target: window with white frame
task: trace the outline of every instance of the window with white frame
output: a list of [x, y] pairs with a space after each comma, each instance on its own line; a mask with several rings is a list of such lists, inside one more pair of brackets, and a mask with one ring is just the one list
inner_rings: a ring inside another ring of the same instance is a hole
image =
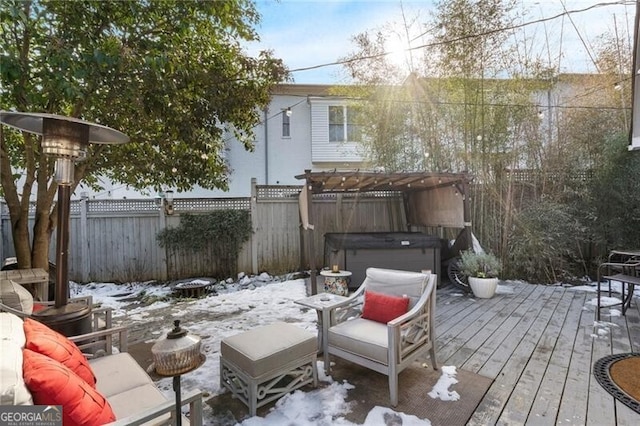
[[282, 111], [282, 136], [283, 138], [287, 138], [291, 137], [290, 130], [290, 126], [291, 110], [287, 108], [287, 109]]
[[358, 142], [362, 140], [362, 128], [359, 123], [358, 112], [355, 108], [350, 108], [346, 106], [329, 106], [328, 110], [329, 114], [329, 142]]

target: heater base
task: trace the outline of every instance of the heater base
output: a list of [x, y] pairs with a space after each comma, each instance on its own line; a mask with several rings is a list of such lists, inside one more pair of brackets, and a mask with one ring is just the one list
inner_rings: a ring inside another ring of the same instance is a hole
[[32, 317], [36, 320], [45, 324], [51, 328], [66, 336], [73, 336], [92, 332], [91, 315], [91, 307], [84, 304], [76, 303], [70, 303], [59, 307], [50, 307], [33, 314]]

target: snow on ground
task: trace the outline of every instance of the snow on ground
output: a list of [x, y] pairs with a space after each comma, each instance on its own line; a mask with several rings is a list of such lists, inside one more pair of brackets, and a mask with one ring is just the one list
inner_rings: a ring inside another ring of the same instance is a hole
[[[215, 320], [208, 319], [204, 314], [202, 320], [180, 324], [193, 334], [201, 336], [203, 351], [207, 357], [205, 364], [196, 370], [182, 376], [182, 389], [198, 388], [214, 396], [222, 392], [219, 383], [219, 357], [220, 341], [224, 338], [260, 326], [283, 320], [315, 333], [317, 318], [315, 311], [302, 309], [294, 301], [306, 297], [306, 285], [304, 279], [292, 279], [280, 281], [265, 274], [253, 278], [241, 274], [236, 282], [229, 280], [219, 283], [201, 280], [181, 281], [203, 284], [211, 283], [216, 294], [197, 299], [176, 299], [172, 297], [173, 286], [158, 284], [154, 282], [125, 284], [95, 283], [71, 286], [73, 296], [93, 295], [94, 302], [113, 309], [113, 318], [131, 324], [147, 322], [159, 315], [167, 315], [167, 308], [171, 306], [171, 317], [179, 318], [187, 312], [215, 313]], [[330, 385], [308, 392], [296, 391], [280, 399], [270, 413], [263, 418], [255, 416], [244, 421], [241, 426], [279, 426], [285, 424], [304, 426], [354, 425], [343, 417], [351, 410], [346, 400], [349, 390], [354, 388], [352, 384], [335, 382], [330, 376], [324, 375], [322, 362], [318, 361], [319, 379]], [[396, 412], [387, 407], [374, 407], [367, 416], [364, 425], [399, 424], [410, 426], [430, 425], [429, 420]], [[424, 398], [437, 398], [454, 403], [461, 397], [453, 388], [456, 383], [456, 366], [443, 366], [441, 379]], [[593, 323], [593, 338], [605, 338], [616, 324], [601, 321]], [[157, 381], [156, 385], [172, 399], [173, 394], [171, 377]], [[205, 425], [220, 425], [229, 419], [215, 419], [205, 403]], [[508, 295], [514, 293], [507, 281], [500, 285], [498, 295]], [[572, 290], [594, 292], [598, 288], [593, 284], [567, 288]], [[168, 320], [166, 330], [153, 330], [151, 334], [157, 340], [172, 327]], [[620, 299], [607, 297], [600, 300], [605, 305], [619, 303]], [[619, 293], [621, 284], [614, 282], [611, 290]], [[619, 310], [611, 309], [609, 315], [619, 316]], [[588, 306], [596, 303], [596, 298], [587, 301]], [[640, 298], [640, 288], [634, 294]], [[602, 289], [609, 288], [604, 283]]]
[[[208, 320], [180, 324], [191, 333], [201, 337], [203, 351], [207, 357], [205, 363], [198, 369], [182, 376], [182, 389], [199, 388], [214, 396], [223, 392], [219, 384], [219, 357], [220, 341], [224, 338], [260, 326], [283, 320], [315, 333], [317, 318], [315, 311], [309, 310], [304, 311], [294, 301], [306, 297], [306, 285], [303, 279], [276, 282], [268, 280], [256, 281], [245, 276], [233, 283], [229, 282], [214, 286], [217, 294], [197, 299], [172, 299], [173, 286], [149, 283], [114, 284], [110, 283], [72, 284], [72, 297], [92, 295], [94, 302], [112, 308], [114, 320], [126, 320], [128, 324], [145, 322], [157, 315], [167, 314], [165, 308], [175, 304], [184, 305], [172, 311], [172, 317], [178, 318], [188, 311], [214, 311], [219, 314], [214, 324]], [[354, 425], [343, 417], [350, 409], [346, 400], [348, 392], [355, 387], [347, 382], [339, 383], [324, 374], [323, 363], [318, 361], [319, 380], [329, 383], [327, 387], [309, 392], [296, 391], [280, 399], [272, 411], [265, 417], [253, 417], [244, 421], [242, 426], [279, 426], [285, 424], [293, 424], [297, 426]], [[385, 419], [401, 419], [403, 425], [430, 426], [429, 420], [394, 412], [390, 408], [376, 407], [369, 414], [364, 425], [373, 426], [383, 424]], [[173, 399], [172, 378], [162, 378], [156, 384], [164, 393]], [[221, 425], [226, 419], [215, 419], [205, 403], [205, 425]], [[159, 338], [171, 328], [171, 322], [167, 320], [167, 329], [153, 331], [153, 335]], [[202, 283], [199, 279], [188, 282]]]
[[444, 401], [456, 401], [460, 399], [460, 395], [455, 391], [450, 391], [448, 388], [459, 381], [455, 378], [456, 374], [456, 366], [443, 366], [442, 369], [443, 374], [442, 375], [432, 390], [427, 394], [434, 399], [440, 399]]

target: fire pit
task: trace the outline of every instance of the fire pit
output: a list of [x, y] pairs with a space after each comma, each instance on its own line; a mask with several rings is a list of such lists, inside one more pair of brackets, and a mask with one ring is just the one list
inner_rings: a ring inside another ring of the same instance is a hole
[[207, 289], [212, 284], [208, 282], [198, 281], [194, 281], [190, 282], [185, 282], [176, 284], [175, 289], [179, 297], [186, 297], [199, 298], [205, 296]]

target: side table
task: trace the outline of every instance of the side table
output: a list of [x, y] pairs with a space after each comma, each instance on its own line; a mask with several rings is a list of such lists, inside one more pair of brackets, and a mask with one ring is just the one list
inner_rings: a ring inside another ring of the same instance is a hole
[[338, 272], [333, 272], [330, 270], [323, 270], [319, 273], [325, 277], [324, 288], [325, 292], [334, 294], [342, 296], [347, 296], [349, 292], [348, 287], [348, 278], [352, 275], [351, 271], [341, 270]]
[[302, 299], [296, 300], [294, 303], [314, 309], [317, 311], [318, 319], [318, 342], [323, 354], [324, 368], [326, 374], [329, 370], [329, 355], [327, 349], [327, 341], [326, 337], [328, 333], [328, 329], [332, 322], [331, 313], [331, 309], [348, 299], [346, 296], [322, 293]]

